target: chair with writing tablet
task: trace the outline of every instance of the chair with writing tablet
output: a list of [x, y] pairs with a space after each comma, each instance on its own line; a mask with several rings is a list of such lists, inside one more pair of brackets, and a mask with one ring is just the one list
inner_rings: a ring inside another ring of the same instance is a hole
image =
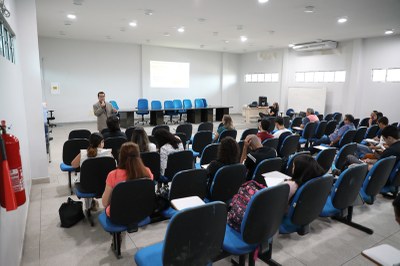
[[317, 122], [310, 122], [306, 124], [299, 140], [299, 143], [302, 147], [304, 144], [304, 148], [308, 148], [311, 140], [314, 136], [315, 130], [318, 124]]
[[377, 125], [374, 125], [370, 126], [367, 130], [366, 135], [365, 133], [365, 138], [370, 138], [370, 139], [374, 138], [377, 134], [379, 129], [379, 126]]
[[351, 167], [342, 172], [334, 184], [329, 195], [322, 211], [320, 214], [321, 217], [331, 217], [337, 220], [355, 228], [365, 232], [369, 234], [373, 234], [372, 230], [359, 224], [353, 222], [352, 219], [353, 209], [353, 205], [357, 198], [361, 187], [365, 178], [368, 168], [367, 164], [360, 164], [353, 167]]
[[212, 132], [210, 131], [198, 131], [193, 137], [191, 149], [189, 149], [192, 153], [194, 158], [203, 156], [202, 155], [202, 153], [204, 149], [208, 144], [212, 143]]
[[333, 114], [331, 113], [327, 114], [326, 114], [324, 118], [324, 120], [329, 121], [331, 121], [333, 118]]
[[356, 134], [356, 130], [350, 129], [352, 130], [347, 130], [342, 136], [337, 144], [339, 148], [340, 148], [347, 144], [352, 143]]
[[226, 205], [221, 202], [214, 202], [199, 206], [185, 209], [173, 216], [168, 225], [164, 241], [152, 245], [138, 250], [134, 257], [135, 263], [139, 266], [186, 265], [211, 265], [211, 262], [220, 254], [224, 238], [227, 215]]
[[322, 168], [324, 169], [325, 173], [326, 173], [331, 169], [334, 158], [335, 160], [336, 152], [337, 152], [336, 148], [331, 147], [323, 150], [319, 151], [315, 159]]
[[362, 119], [359, 123], [359, 128], [360, 126], [364, 126], [368, 127], [369, 125], [369, 121], [370, 117], [366, 117]]
[[353, 122], [353, 123], [355, 127], [355, 128], [359, 128], [358, 127], [360, 120], [359, 118], [355, 118]]
[[217, 159], [217, 155], [219, 146], [221, 144], [217, 143], [210, 143], [212, 144], [208, 144], [203, 150], [199, 163], [195, 163], [195, 168], [197, 169], [201, 169], [201, 166], [204, 165], [208, 164], [212, 161]]
[[292, 154], [293, 154], [298, 151], [298, 147], [300, 136], [298, 135], [292, 135], [288, 136], [284, 139], [280, 148], [278, 152], [279, 156], [283, 158], [287, 158]]
[[318, 217], [324, 206], [333, 184], [333, 177], [330, 175], [326, 175], [314, 178], [308, 181], [300, 187], [297, 190], [290, 203], [288, 212], [285, 215], [280, 226], [279, 233], [282, 234], [287, 234], [296, 232], [300, 235], [308, 234], [310, 229], [310, 223]]
[[249, 135], [256, 134], [258, 133], [258, 129], [256, 128], [248, 128], [244, 130], [240, 138], [240, 140], [245, 140], [245, 138]]
[[281, 171], [282, 165], [282, 159], [279, 157], [275, 157], [277, 158], [272, 158], [266, 159], [260, 162], [257, 166], [254, 172], [252, 179], [261, 184], [266, 185], [267, 185], [264, 178], [262, 174], [267, 173], [274, 171]]
[[297, 152], [289, 156], [289, 158], [284, 173], [289, 176], [292, 176], [294, 160], [297, 159], [295, 158], [301, 155], [310, 155], [310, 152], [308, 151], [299, 151], [301, 152]]
[[311, 137], [310, 142], [313, 143], [318, 140], [322, 138], [324, 136], [327, 124], [327, 121], [323, 120], [319, 122], [315, 129], [314, 135]]
[[265, 139], [262, 143], [263, 146], [266, 147], [270, 147], [276, 150], [278, 150], [279, 139], [277, 138], [268, 138], [270, 139]]
[[373, 204], [376, 196], [382, 189], [387, 182], [390, 174], [396, 162], [396, 156], [391, 156], [386, 158], [381, 159], [376, 162], [366, 176], [364, 182], [360, 191], [360, 194], [364, 202], [368, 204]]
[[191, 123], [184, 123], [179, 125], [178, 125], [175, 131], [177, 133], [184, 133], [186, 135], [186, 139], [187, 139], [186, 143], [184, 143], [184, 147], [186, 148], [186, 145], [190, 143], [190, 138], [191, 140], [192, 136], [193, 127]]
[[295, 127], [299, 127], [301, 125], [302, 121], [302, 117], [298, 116], [296, 117], [294, 117], [289, 127], [290, 130], [291, 128], [291, 130]]
[[123, 143], [127, 142], [127, 139], [124, 137], [118, 136], [120, 137], [111, 137], [104, 140], [104, 148], [108, 149], [112, 149], [112, 154], [117, 161], [118, 163], [119, 157], [119, 152], [121, 147]]
[[71, 139], [79, 138], [88, 139], [90, 138], [91, 132], [87, 129], [77, 129], [70, 131], [70, 132], [68, 136], [69, 141]]
[[353, 142], [360, 143], [362, 142], [366, 133], [367, 129], [367, 127], [358, 127], [356, 131], [356, 133], [354, 137]]
[[236, 140], [237, 134], [237, 130], [235, 129], [226, 129], [222, 131], [218, 138], [217, 142], [219, 143], [226, 137], [231, 137], [235, 140]]
[[193, 169], [194, 167], [193, 156], [192, 152], [187, 150], [182, 150], [184, 151], [179, 151], [168, 155], [167, 166], [166, 168], [163, 176], [160, 176], [159, 183], [167, 184], [172, 181], [172, 179], [177, 172], [184, 170]]
[[[170, 202], [175, 199], [183, 198], [192, 196], [196, 196], [203, 200], [206, 196], [207, 188], [207, 169], [190, 169], [188, 170], [184, 170], [176, 173], [172, 180], [168, 197], [168, 199]], [[178, 212], [178, 210], [176, 210], [172, 207], [170, 207], [162, 212], [162, 215], [167, 218], [170, 218]]]
[[333, 115], [332, 119], [337, 121], [339, 123], [342, 119], [342, 113], [338, 112], [335, 112]]
[[[398, 161], [395, 165], [390, 174], [387, 182], [383, 188], [381, 189], [381, 193], [385, 195], [386, 196], [390, 196], [391, 198], [395, 198], [397, 195], [399, 191], [400, 181], [400, 161]], [[391, 195], [388, 194], [391, 193]]]
[[160, 154], [157, 152], [141, 152], [140, 155], [142, 161], [144, 165], [150, 169], [153, 175], [154, 182], [155, 180], [157, 183], [160, 177]]
[[335, 159], [332, 165], [332, 170], [336, 169], [343, 170], [345, 166], [347, 160], [347, 156], [350, 155], [355, 155], [357, 148], [357, 144], [355, 143], [350, 143], [345, 145], [344, 145], [339, 151], [337, 154]]
[[336, 128], [338, 123], [337, 122], [336, 120], [325, 120], [328, 121], [326, 126], [325, 133], [323, 133], [327, 136], [328, 136], [334, 132]]

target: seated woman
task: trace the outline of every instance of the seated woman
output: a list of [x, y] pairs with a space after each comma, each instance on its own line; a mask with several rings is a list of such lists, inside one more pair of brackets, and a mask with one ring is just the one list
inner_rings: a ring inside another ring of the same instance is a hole
[[298, 188], [308, 181], [314, 178], [324, 175], [325, 173], [324, 169], [320, 166], [316, 160], [310, 155], [304, 154], [306, 155], [301, 155], [297, 156], [294, 160], [292, 172], [292, 180], [286, 180], [285, 183], [289, 185], [290, 189], [289, 194], [289, 202], [293, 196], [296, 192]]
[[378, 119], [377, 114], [378, 116], [378, 111], [375, 110], [371, 112], [370, 117], [368, 121], [368, 127], [372, 127], [370, 126], [377, 124]]
[[179, 151], [183, 151], [184, 150], [183, 145], [179, 137], [176, 136], [169, 132], [168, 130], [164, 129], [158, 129], [154, 134], [154, 136], [160, 148], [160, 174], [163, 176], [165, 172], [166, 166], [167, 168], [168, 155]]
[[143, 128], [144, 127], [137, 127], [133, 130], [132, 134], [131, 141], [137, 144], [139, 147], [140, 152], [153, 152], [157, 151], [156, 145], [155, 144], [150, 142], [147, 134]]
[[230, 130], [234, 129], [233, 122], [233, 121], [230, 115], [226, 114], [225, 114], [222, 119], [222, 125], [218, 127], [217, 132], [215, 134], [214, 141], [217, 141], [219, 136], [222, 132], [222, 131], [226, 130]]
[[[89, 158], [108, 156], [108, 157], [112, 157], [111, 149], [103, 149], [104, 145], [104, 141], [103, 137], [100, 133], [96, 132], [90, 135], [89, 140], [89, 147], [85, 150], [81, 150], [79, 154], [75, 157], [71, 163], [72, 167], [76, 168], [80, 167], [85, 160]], [[89, 208], [94, 211], [97, 209], [98, 204], [96, 200], [89, 198], [85, 198], [85, 209], [89, 209]]]
[[105, 139], [113, 137], [122, 137], [126, 139], [127, 138], [125, 133], [120, 130], [119, 118], [117, 116], [113, 115], [113, 116], [108, 117], [106, 121], [107, 125], [107, 129], [101, 132], [104, 138]]
[[132, 142], [125, 142], [121, 147], [119, 158], [119, 163], [117, 168], [109, 173], [106, 180], [106, 185], [105, 190], [102, 196], [102, 204], [106, 209], [106, 213], [108, 217], [110, 214], [110, 203], [112, 192], [114, 188], [118, 183], [123, 182], [129, 180], [133, 180], [142, 178], [146, 178], [153, 179], [153, 175], [149, 168], [145, 167], [140, 157], [140, 153], [138, 145]]
[[260, 112], [259, 115], [262, 119], [263, 118], [267, 116], [278, 116], [279, 112], [279, 104], [276, 102], [274, 102], [272, 106], [269, 106], [269, 110], [267, 114], [263, 113]]
[[225, 137], [221, 142], [218, 148], [217, 156], [216, 160], [211, 161], [207, 168], [208, 178], [208, 192], [210, 189], [215, 175], [218, 170], [225, 165], [229, 165], [234, 164], [239, 162], [239, 154], [240, 152], [238, 143], [231, 137]]

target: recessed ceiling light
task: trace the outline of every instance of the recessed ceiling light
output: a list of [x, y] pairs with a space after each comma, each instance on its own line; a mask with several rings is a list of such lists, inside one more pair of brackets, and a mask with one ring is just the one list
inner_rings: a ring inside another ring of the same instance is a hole
[[292, 48], [292, 47], [296, 46], [293, 44], [289, 44], [288, 47]]
[[390, 35], [394, 33], [394, 30], [393, 29], [389, 29], [385, 31], [386, 36], [387, 35]]
[[164, 32], [163, 35], [165, 37], [169, 37], [170, 35], [170, 33], [166, 32]]
[[68, 13], [67, 18], [72, 19], [76, 19], [76, 15], [73, 14], [69, 14]]
[[186, 30], [185, 29], [182, 25], [182, 27], [180, 27], [176, 30], [181, 33], [182, 33]]
[[342, 18], [338, 18], [337, 22], [341, 24], [345, 23], [349, 20], [348, 19], [347, 17], [340, 17]]
[[144, 14], [149, 16], [153, 15], [154, 11], [150, 9], [146, 9], [144, 12]]
[[258, 0], [259, 3], [264, 4], [262, 3], [266, 3], [270, 0]]
[[129, 26], [134, 27], [138, 26], [137, 25], [137, 22], [135, 21], [133, 21], [129, 23]]
[[246, 42], [247, 41], [247, 37], [245, 36], [240, 36], [240, 40], [243, 42]]
[[306, 6], [304, 10], [305, 13], [314, 13], [315, 11], [315, 7], [313, 6]]

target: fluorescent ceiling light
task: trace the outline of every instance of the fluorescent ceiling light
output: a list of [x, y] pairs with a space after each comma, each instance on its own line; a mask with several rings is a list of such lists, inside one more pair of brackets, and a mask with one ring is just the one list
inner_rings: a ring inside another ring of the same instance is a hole
[[305, 13], [314, 13], [315, 9], [315, 7], [313, 6], [306, 6], [304, 10]]
[[242, 42], [246, 42], [247, 41], [247, 37], [245, 36], [240, 36], [240, 38]]
[[129, 26], [134, 27], [138, 26], [137, 25], [137, 22], [135, 21], [133, 21], [129, 23]]
[[341, 24], [346, 23], [348, 19], [347, 17], [342, 17], [338, 19], [337, 22]]
[[385, 33], [386, 35], [390, 35], [394, 33], [394, 30], [390, 29], [388, 30], [386, 30]]
[[264, 4], [262, 3], [266, 3], [270, 0], [258, 0], [259, 3]]
[[176, 30], [181, 33], [182, 33], [186, 30], [185, 29], [182, 25], [182, 27], [180, 27]]
[[73, 14], [69, 14], [68, 13], [67, 18], [72, 19], [76, 19], [76, 15]]
[[293, 44], [289, 44], [288, 47], [292, 48], [292, 47], [296, 46]]

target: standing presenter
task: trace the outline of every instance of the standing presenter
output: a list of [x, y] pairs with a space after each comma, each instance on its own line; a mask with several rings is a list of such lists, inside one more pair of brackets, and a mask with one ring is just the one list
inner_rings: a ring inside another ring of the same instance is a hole
[[111, 104], [105, 101], [105, 94], [103, 91], [99, 91], [101, 92], [98, 92], [98, 102], [97, 102], [93, 105], [93, 109], [94, 113], [97, 118], [97, 127], [100, 134], [102, 130], [107, 128], [106, 119], [110, 116], [117, 113], [117, 109], [113, 108]]

